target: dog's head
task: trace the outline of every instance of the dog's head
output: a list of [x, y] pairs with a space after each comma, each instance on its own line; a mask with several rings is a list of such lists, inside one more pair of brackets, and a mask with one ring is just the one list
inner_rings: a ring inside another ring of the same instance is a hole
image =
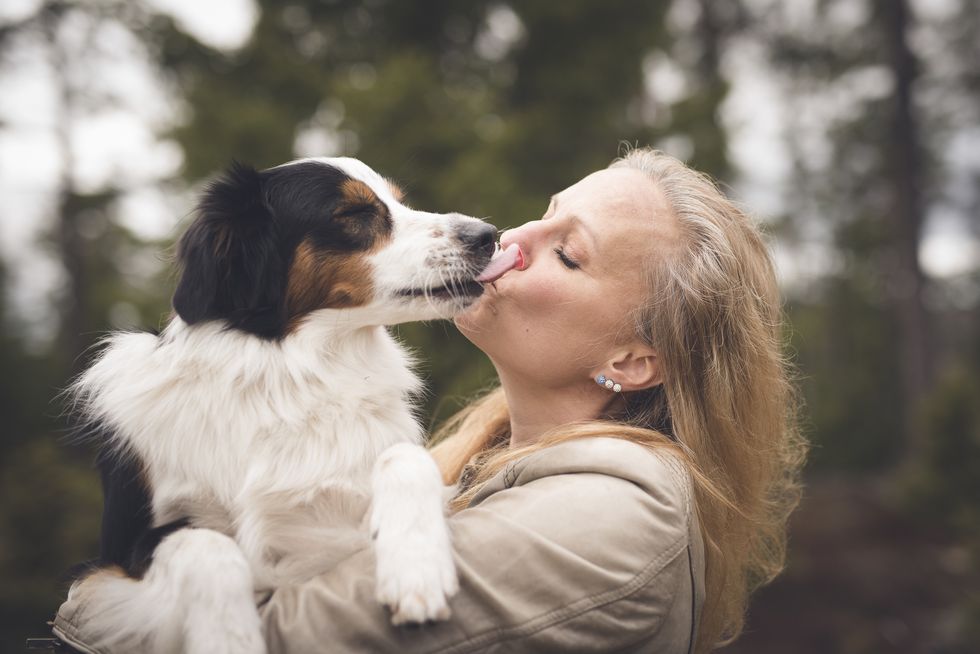
[[435, 214], [411, 209], [402, 203], [399, 189], [360, 161], [348, 158], [302, 159], [263, 171], [237, 164], [205, 190], [194, 221], [178, 242], [177, 253], [181, 276], [172, 303], [178, 315], [188, 324], [222, 319], [232, 327], [266, 338], [282, 338], [316, 312], [344, 309], [351, 324], [389, 324], [450, 316], [469, 305], [484, 289], [473, 278], [485, 267], [495, 250], [496, 227], [460, 214]]

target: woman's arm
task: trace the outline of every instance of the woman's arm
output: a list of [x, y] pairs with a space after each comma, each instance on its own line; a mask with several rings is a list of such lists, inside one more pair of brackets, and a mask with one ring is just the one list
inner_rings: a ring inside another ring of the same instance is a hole
[[[625, 478], [592, 472], [567, 472], [536, 477], [531, 466], [512, 474], [513, 484], [449, 519], [461, 589], [449, 604], [453, 614], [449, 621], [417, 627], [392, 627], [389, 614], [375, 599], [374, 558], [370, 549], [359, 553], [330, 572], [300, 585], [278, 589], [261, 609], [266, 638], [272, 652], [351, 651], [429, 652], [508, 651], [604, 651], [653, 644], [664, 651], [688, 651], [695, 611], [695, 567], [689, 552], [691, 510], [688, 486], [677, 470], [659, 458], [641, 451], [646, 467], [647, 485]], [[540, 468], [549, 468], [544, 457]]]

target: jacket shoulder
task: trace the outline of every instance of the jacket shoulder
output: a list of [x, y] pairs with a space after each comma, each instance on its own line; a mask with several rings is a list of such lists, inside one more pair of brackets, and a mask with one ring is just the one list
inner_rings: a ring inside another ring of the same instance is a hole
[[563, 442], [536, 452], [510, 464], [487, 483], [476, 496], [470, 506], [475, 506], [495, 493], [508, 488], [526, 485], [541, 479], [560, 475], [595, 474], [620, 479], [636, 486], [641, 490], [677, 510], [684, 516], [689, 516], [691, 509], [691, 484], [690, 475], [684, 463], [666, 447], [660, 450], [620, 438], [610, 437], [590, 437]]

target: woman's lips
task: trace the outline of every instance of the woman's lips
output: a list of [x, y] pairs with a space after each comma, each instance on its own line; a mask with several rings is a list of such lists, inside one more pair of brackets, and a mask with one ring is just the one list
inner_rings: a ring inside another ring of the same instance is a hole
[[524, 265], [524, 256], [517, 243], [512, 243], [507, 248], [497, 251], [487, 266], [476, 278], [476, 282], [487, 283], [491, 283], [495, 281], [508, 271], [515, 268], [519, 269], [523, 269]]

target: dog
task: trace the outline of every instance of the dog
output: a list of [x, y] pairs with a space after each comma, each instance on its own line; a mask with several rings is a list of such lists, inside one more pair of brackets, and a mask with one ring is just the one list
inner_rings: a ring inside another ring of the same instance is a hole
[[438, 469], [421, 445], [424, 436], [413, 413], [412, 397], [421, 390], [408, 353], [387, 331], [386, 325], [453, 316], [480, 296], [484, 285], [475, 280], [494, 255], [497, 229], [490, 224], [459, 214], [435, 214], [408, 208], [398, 187], [355, 158], [308, 158], [261, 171], [238, 163], [204, 190], [194, 219], [177, 244], [179, 274], [170, 321], [160, 333], [118, 332], [107, 336], [96, 359], [68, 388], [81, 436], [98, 444], [105, 501], [98, 566], [74, 584], [68, 594], [85, 593], [97, 646], [108, 651], [263, 652], [264, 648], [253, 592], [308, 579], [364, 545], [370, 531], [377, 556], [377, 597], [391, 608], [394, 624], [448, 618], [448, 600], [457, 589]]

